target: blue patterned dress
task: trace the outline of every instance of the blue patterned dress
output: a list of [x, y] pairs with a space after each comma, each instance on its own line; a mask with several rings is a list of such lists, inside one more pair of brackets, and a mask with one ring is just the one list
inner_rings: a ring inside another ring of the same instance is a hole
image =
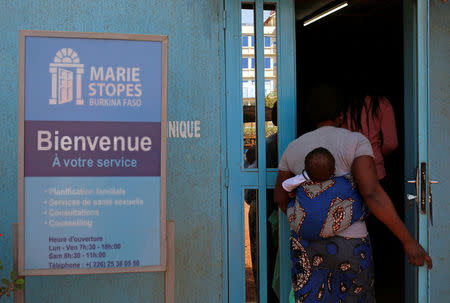
[[363, 238], [346, 238], [336, 235], [358, 220], [364, 220], [368, 213], [368, 210], [355, 187], [351, 176], [343, 176], [320, 182], [307, 181], [301, 184], [297, 190], [296, 197], [290, 201], [287, 212], [291, 233], [291, 267], [293, 286], [296, 303], [305, 302], [325, 302], [329, 303], [350, 302], [360, 303], [367, 302], [374, 302], [374, 286], [372, 251], [369, 237]]

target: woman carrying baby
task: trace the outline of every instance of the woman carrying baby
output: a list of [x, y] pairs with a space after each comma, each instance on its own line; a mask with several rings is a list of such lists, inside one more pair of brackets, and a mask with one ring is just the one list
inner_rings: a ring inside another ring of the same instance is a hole
[[[375, 216], [388, 227], [401, 242], [410, 262], [415, 265], [423, 265], [425, 260], [431, 269], [432, 263], [428, 255], [410, 234], [396, 212], [390, 199], [378, 182], [371, 145], [367, 139], [361, 134], [341, 128], [344, 121], [344, 114], [342, 110], [342, 98], [336, 87], [321, 85], [312, 89], [307, 100], [308, 115], [316, 121], [317, 129], [301, 136], [289, 144], [280, 161], [274, 196], [275, 201], [285, 213], [290, 205], [291, 237], [291, 253], [293, 286], [296, 302], [314, 302], [318, 300], [325, 302], [374, 302], [372, 250], [364, 220], [365, 214], [358, 216], [348, 215], [344, 206], [351, 204], [345, 192], [335, 194], [343, 201], [347, 200], [346, 204], [341, 204], [342, 210], [336, 211], [331, 204], [326, 206], [329, 211], [323, 216], [321, 231], [317, 236], [307, 238], [298, 233], [310, 225], [308, 218], [314, 218], [321, 215], [313, 211], [301, 217], [300, 204], [290, 201], [289, 194], [282, 186], [283, 181], [296, 175], [301, 175], [305, 167], [305, 158], [312, 150], [321, 147], [329, 151], [335, 161], [335, 175], [339, 177], [352, 174], [364, 202]], [[313, 176], [315, 180], [309, 180], [307, 186], [300, 186], [296, 196], [300, 202], [304, 198], [297, 197], [301, 192], [310, 196], [311, 203], [314, 198], [326, 195], [332, 179], [322, 180]], [[320, 218], [312, 221], [320, 222]]]

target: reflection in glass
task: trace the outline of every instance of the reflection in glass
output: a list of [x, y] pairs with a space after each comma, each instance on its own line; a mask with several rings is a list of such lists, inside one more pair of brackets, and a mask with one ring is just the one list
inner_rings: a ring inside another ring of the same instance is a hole
[[243, 117], [244, 127], [243, 131], [244, 165], [245, 168], [257, 168], [256, 123], [256, 94], [255, 61], [255, 34], [254, 27], [255, 21], [254, 4], [242, 4], [241, 16], [242, 22], [242, 91]]
[[[259, 248], [258, 239], [259, 231], [258, 220], [259, 206], [257, 189], [245, 189], [244, 192], [245, 243], [245, 276], [246, 302], [258, 302], [259, 292]], [[267, 286], [260, 291], [267, 292], [267, 302], [274, 303], [279, 303], [279, 291], [280, 287], [279, 282], [280, 277], [279, 272], [278, 247], [278, 208], [273, 199], [273, 189], [268, 189], [266, 197], [266, 226], [267, 228], [266, 233], [267, 249], [266, 253], [267, 275]]]
[[278, 98], [277, 89], [278, 85], [277, 70], [277, 44], [276, 9], [275, 4], [264, 4], [263, 18], [264, 30], [264, 77], [265, 99], [265, 112], [266, 156], [266, 164], [267, 168], [278, 168], [278, 131], [277, 102]]
[[258, 189], [244, 189], [244, 195], [245, 203], [244, 201], [245, 234], [245, 276], [246, 302], [257, 302], [258, 296], [258, 246], [257, 242], [258, 236], [258, 198]]

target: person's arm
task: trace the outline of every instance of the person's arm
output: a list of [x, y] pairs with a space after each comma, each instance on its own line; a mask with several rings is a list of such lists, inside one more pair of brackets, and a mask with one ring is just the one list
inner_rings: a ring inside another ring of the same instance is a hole
[[278, 172], [274, 193], [274, 200], [282, 211], [286, 213], [287, 206], [290, 200], [289, 193], [283, 189], [282, 184], [285, 180], [294, 176], [290, 171], [286, 171], [280, 170]]
[[426, 260], [429, 269], [432, 269], [432, 261], [430, 257], [411, 235], [397, 214], [391, 200], [378, 182], [374, 161], [371, 156], [360, 156], [355, 159], [352, 165], [352, 172], [356, 183], [363, 199], [367, 204], [371, 212], [383, 223], [389, 228], [396, 237], [400, 240], [407, 255], [409, 263], [418, 266], [422, 266]]
[[381, 130], [383, 138], [383, 142], [381, 147], [382, 155], [386, 156], [392, 153], [398, 146], [398, 142], [396, 126], [395, 117], [394, 111], [392, 106], [386, 98], [383, 103], [379, 104], [382, 106], [381, 119], [380, 123], [381, 125]]

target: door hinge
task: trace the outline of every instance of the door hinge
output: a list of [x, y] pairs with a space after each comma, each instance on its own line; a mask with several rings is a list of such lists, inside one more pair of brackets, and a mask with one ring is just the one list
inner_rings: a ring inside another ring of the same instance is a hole
[[229, 169], [227, 168], [225, 168], [224, 173], [224, 183], [225, 187], [227, 187], [228, 189], [229, 185]]
[[226, 29], [226, 10], [223, 10], [223, 29]]

